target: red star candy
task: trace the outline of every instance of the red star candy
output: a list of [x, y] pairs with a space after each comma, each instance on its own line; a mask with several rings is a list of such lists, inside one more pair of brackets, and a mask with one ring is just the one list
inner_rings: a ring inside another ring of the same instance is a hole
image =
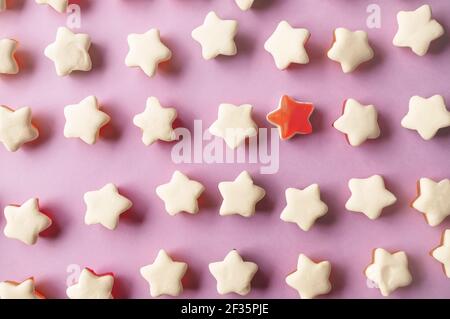
[[301, 102], [297, 101], [290, 97], [285, 95], [281, 99], [279, 108], [267, 115], [267, 120], [272, 124], [279, 128], [280, 138], [284, 140], [290, 139], [292, 137], [296, 134], [312, 134], [313, 129], [309, 119], [314, 110], [314, 105], [311, 103]]

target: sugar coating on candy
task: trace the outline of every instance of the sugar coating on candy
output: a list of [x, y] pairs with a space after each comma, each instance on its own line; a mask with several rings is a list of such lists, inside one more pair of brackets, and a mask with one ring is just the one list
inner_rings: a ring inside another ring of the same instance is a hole
[[446, 179], [436, 182], [428, 178], [421, 178], [418, 187], [419, 195], [416, 200], [412, 203], [412, 207], [425, 215], [427, 221], [430, 226], [439, 226], [446, 217], [450, 216], [450, 180]]
[[205, 189], [203, 185], [197, 181], [191, 180], [185, 175], [179, 171], [175, 171], [172, 176], [170, 182], [159, 186], [156, 188], [156, 192], [159, 198], [164, 202], [166, 211], [172, 216], [182, 212], [185, 212], [191, 214], [197, 214], [199, 209], [198, 204], [198, 199]]
[[235, 1], [237, 5], [242, 11], [246, 11], [250, 9], [252, 6], [255, 0], [235, 0]]
[[366, 268], [365, 273], [367, 278], [376, 284], [377, 288], [379, 288], [382, 295], [386, 297], [399, 288], [407, 286], [412, 283], [412, 277], [408, 267], [408, 260], [405, 252], [401, 251], [391, 254], [386, 250], [381, 248], [377, 248], [374, 253], [372, 263]]
[[19, 67], [16, 60], [14, 56], [18, 46], [18, 42], [12, 39], [0, 39], [0, 74], [17, 74], [19, 71]]
[[329, 261], [323, 261], [316, 263], [303, 254], [300, 254], [298, 260], [296, 271], [286, 277], [286, 283], [291, 287], [296, 290], [302, 299], [312, 299], [320, 295], [326, 294], [330, 292], [332, 288], [332, 286], [329, 279], [331, 271], [331, 265]]
[[114, 278], [111, 274], [105, 275], [96, 275], [94, 272], [87, 268], [84, 268], [80, 275], [77, 283], [67, 288], [66, 292], [67, 296], [71, 299], [113, 299], [112, 292], [113, 287], [114, 283]]
[[349, 73], [353, 71], [361, 64], [370, 60], [374, 57], [374, 53], [369, 43], [367, 32], [359, 30], [354, 32], [344, 28], [337, 28], [334, 33], [335, 40], [332, 47], [328, 52], [328, 57], [332, 60], [340, 63], [344, 73]]
[[59, 27], [57, 33], [55, 42], [46, 47], [44, 52], [46, 57], [53, 61], [55, 66], [56, 72], [58, 76], [64, 76], [68, 75], [74, 71], [90, 71], [92, 67], [91, 59], [89, 53], [91, 42], [89, 35], [85, 34], [76, 34], [66, 27]]
[[274, 32], [265, 43], [264, 48], [273, 56], [277, 69], [284, 70], [292, 63], [301, 64], [305, 64], [309, 63], [309, 58], [305, 48], [305, 45], [310, 36], [310, 32], [306, 29], [302, 28], [294, 28], [286, 21], [281, 21]]
[[380, 135], [380, 129], [378, 123], [378, 113], [373, 105], [364, 105], [353, 99], [348, 99], [344, 105], [344, 111], [341, 117], [334, 122], [333, 126], [339, 131], [347, 135], [346, 136], [351, 146], [359, 146], [364, 143], [368, 139], [377, 139]]
[[258, 269], [258, 265], [252, 262], [244, 261], [236, 250], [231, 250], [226, 256], [223, 261], [215, 262], [209, 264], [209, 269], [211, 273], [217, 281], [217, 285], [216, 285], [218, 293], [222, 295], [230, 293], [235, 293], [243, 296], [248, 294], [251, 289], [251, 282]]
[[54, 9], [60, 13], [65, 13], [67, 9], [69, 0], [34, 0], [39, 4], [43, 4], [51, 6]]
[[164, 44], [162, 42], [160, 38], [160, 31], [157, 29], [152, 29], [142, 34], [130, 34], [128, 37], [129, 52], [125, 60], [125, 64], [130, 67], [140, 67], [148, 77], [152, 77], [155, 75], [158, 65], [162, 62], [170, 60], [172, 53], [168, 47]]
[[164, 295], [175, 296], [179, 296], [183, 291], [182, 279], [187, 271], [188, 267], [187, 263], [174, 261], [164, 250], [160, 250], [156, 258], [152, 264], [141, 267], [140, 272], [141, 276], [147, 281], [150, 287], [150, 293], [152, 297], [158, 297]]
[[436, 260], [442, 264], [444, 270], [447, 277], [450, 278], [450, 229], [448, 229], [444, 231], [442, 238], [442, 242], [440, 246], [436, 248], [432, 251], [432, 255]]
[[317, 219], [325, 215], [328, 211], [328, 206], [321, 200], [319, 184], [312, 184], [304, 189], [288, 188], [285, 193], [286, 201], [287, 203], [280, 216], [280, 219], [284, 221], [297, 224], [300, 229], [307, 231], [312, 227]]
[[444, 29], [440, 23], [432, 18], [432, 10], [430, 6], [426, 4], [413, 11], [401, 11], [397, 14], [398, 30], [393, 40], [393, 44], [398, 47], [409, 47], [413, 52], [419, 56], [423, 56], [428, 52], [431, 42], [441, 37], [444, 33]]
[[231, 56], [237, 53], [236, 45], [234, 39], [237, 33], [238, 25], [237, 21], [233, 20], [222, 20], [213, 10], [207, 14], [203, 24], [192, 31], [192, 38], [201, 44], [202, 50], [202, 55], [205, 60], [209, 60], [221, 55]]
[[44, 299], [46, 298], [36, 291], [35, 287], [34, 278], [30, 278], [20, 283], [19, 282], [9, 281], [0, 282], [0, 299]]
[[39, 134], [38, 130], [32, 123], [32, 110], [28, 107], [24, 107], [14, 111], [5, 106], [0, 105], [0, 140], [8, 151], [13, 152], [17, 151], [23, 144], [30, 142], [38, 138]]

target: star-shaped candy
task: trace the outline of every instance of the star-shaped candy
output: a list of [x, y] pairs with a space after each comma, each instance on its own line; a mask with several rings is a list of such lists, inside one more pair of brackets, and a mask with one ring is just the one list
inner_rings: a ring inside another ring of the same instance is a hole
[[392, 254], [381, 248], [377, 248], [374, 253], [373, 258], [373, 262], [366, 268], [365, 273], [366, 277], [376, 284], [383, 296], [388, 296], [397, 289], [403, 287], [410, 285], [413, 280], [408, 268], [408, 261], [406, 253], [402, 251], [397, 252]]
[[226, 256], [224, 260], [220, 262], [209, 263], [209, 269], [211, 273], [217, 281], [217, 292], [222, 295], [230, 293], [235, 293], [241, 295], [247, 295], [251, 289], [251, 282], [258, 269], [258, 265], [252, 262], [244, 261], [236, 250], [231, 250]]
[[250, 9], [252, 6], [255, 0], [235, 0], [235, 1], [238, 6], [242, 11], [246, 11]]
[[303, 254], [300, 254], [298, 259], [297, 270], [286, 277], [286, 283], [291, 287], [298, 291], [299, 294], [302, 299], [311, 299], [317, 296], [329, 293], [332, 287], [329, 279], [331, 270], [331, 264], [327, 261], [316, 263]]
[[320, 199], [320, 190], [319, 185], [313, 184], [302, 190], [294, 188], [288, 188], [285, 193], [287, 204], [280, 216], [281, 220], [287, 222], [296, 223], [302, 230], [307, 231], [310, 229], [318, 218], [325, 215], [328, 211], [328, 206]]
[[353, 32], [344, 28], [337, 28], [334, 33], [334, 38], [335, 40], [332, 47], [328, 52], [328, 57], [332, 60], [340, 63], [344, 73], [349, 73], [353, 71], [361, 64], [372, 59], [374, 56], [373, 50], [370, 46], [367, 32], [363, 31], [357, 31]]
[[354, 178], [349, 181], [348, 185], [351, 192], [351, 196], [345, 205], [346, 209], [353, 212], [357, 212], [365, 214], [369, 218], [373, 220], [378, 218], [381, 214], [384, 208], [394, 204], [397, 200], [395, 196], [385, 188], [384, 179], [378, 175], [374, 175], [365, 179], [358, 179]]
[[67, 296], [71, 299], [113, 299], [112, 292], [113, 287], [114, 283], [114, 278], [112, 274], [100, 275], [95, 274], [93, 271], [87, 268], [84, 268], [79, 276], [78, 283], [67, 288], [66, 292]]
[[94, 96], [89, 96], [83, 100], [78, 104], [65, 106], [64, 112], [66, 123], [64, 129], [64, 136], [67, 138], [79, 138], [86, 143], [91, 145], [95, 143], [99, 137], [100, 129], [110, 121], [110, 117], [105, 113], [101, 111], [96, 97]]
[[400, 11], [397, 16], [398, 24], [398, 31], [393, 40], [393, 44], [398, 47], [407, 47], [411, 48], [413, 52], [419, 56], [423, 56], [428, 52], [431, 42], [440, 37], [444, 34], [444, 29], [436, 20], [432, 18], [432, 10], [430, 6], [426, 4], [413, 11]]
[[202, 55], [205, 60], [209, 60], [221, 55], [231, 56], [237, 54], [237, 49], [233, 38], [237, 35], [238, 23], [234, 20], [221, 20], [214, 11], [210, 11], [206, 17], [203, 24], [192, 31], [192, 38], [201, 44], [202, 50]]
[[205, 189], [201, 183], [191, 180], [181, 172], [175, 170], [169, 183], [161, 185], [156, 188], [156, 192], [160, 199], [164, 201], [166, 211], [172, 216], [182, 212], [186, 212], [190, 214], [195, 214], [199, 211], [198, 204], [198, 199]]
[[359, 146], [368, 139], [377, 139], [380, 135], [380, 129], [378, 123], [378, 115], [374, 105], [363, 105], [353, 99], [347, 99], [344, 105], [344, 111], [342, 116], [334, 122], [333, 126], [339, 131], [347, 135], [348, 142], [353, 146]]
[[45, 299], [45, 297], [35, 289], [35, 283], [33, 278], [30, 278], [22, 282], [7, 281], [0, 282], [0, 299]]
[[247, 137], [251, 137], [257, 135], [257, 126], [251, 116], [252, 106], [248, 104], [237, 106], [227, 103], [219, 105], [218, 118], [209, 129], [209, 131], [212, 135], [220, 137], [224, 139], [226, 143], [231, 149], [235, 149], [243, 143]]
[[431, 254], [438, 261], [442, 264], [445, 273], [448, 278], [450, 278], [450, 229], [446, 229], [443, 234], [441, 246], [438, 247], [433, 250]]
[[56, 36], [56, 41], [45, 48], [45, 56], [52, 60], [55, 65], [56, 72], [58, 76], [64, 76], [68, 75], [74, 71], [90, 71], [92, 67], [92, 64], [90, 56], [88, 52], [91, 44], [90, 37], [86, 34], [76, 34], [66, 27], [59, 27]]
[[135, 116], [133, 120], [133, 123], [142, 130], [142, 140], [145, 145], [150, 145], [159, 140], [167, 141], [168, 142], [176, 140], [176, 134], [172, 127], [172, 122], [177, 118], [177, 111], [173, 108], [163, 108], [156, 97], [150, 97], [147, 101], [147, 105], [145, 111]]
[[14, 55], [17, 49], [18, 43], [17, 41], [10, 39], [0, 39], [0, 74], [16, 74], [20, 71], [16, 60]]
[[287, 68], [291, 63], [304, 64], [309, 63], [309, 58], [305, 48], [305, 45], [310, 37], [310, 33], [307, 29], [299, 28], [294, 28], [286, 21], [281, 21], [274, 32], [265, 43], [264, 47], [273, 57], [276, 65], [278, 69], [283, 70]]
[[28, 107], [24, 107], [14, 111], [5, 106], [0, 105], [0, 140], [8, 151], [13, 152], [17, 151], [23, 144], [30, 142], [38, 138], [39, 134], [38, 130], [32, 123], [32, 110]]
[[450, 127], [450, 111], [447, 110], [443, 96], [436, 95], [427, 99], [419, 96], [414, 96], [410, 99], [409, 106], [409, 113], [402, 119], [401, 124], [403, 127], [411, 130], [416, 130], [424, 140], [430, 140], [435, 136], [440, 129]]
[[68, 0], [34, 0], [39, 4], [45, 4], [50, 6], [57, 11], [61, 13], [65, 13], [67, 9], [68, 5]]
[[445, 179], [439, 182], [436, 182], [428, 178], [421, 178], [418, 184], [418, 191], [419, 195], [417, 199], [412, 203], [412, 207], [425, 215], [427, 221], [430, 226], [438, 226], [446, 217], [450, 216], [450, 179]]
[[95, 191], [91, 191], [84, 194], [84, 201], [87, 208], [85, 216], [85, 222], [87, 225], [100, 224], [109, 229], [113, 230], [117, 227], [120, 216], [122, 214], [132, 207], [132, 202], [127, 198], [119, 193], [117, 188], [114, 184], [110, 183], [100, 189]]
[[152, 264], [142, 267], [140, 270], [141, 276], [150, 284], [150, 293], [152, 297], [158, 297], [162, 295], [179, 296], [183, 290], [182, 281], [181, 281], [187, 270], [188, 266], [185, 262], [175, 262], [164, 250], [160, 250], [155, 260]]
[[258, 186], [254, 185], [253, 181], [250, 175], [247, 171], [243, 171], [233, 182], [221, 182], [218, 187], [223, 199], [220, 209], [220, 215], [224, 216], [236, 214], [246, 217], [252, 217], [255, 213], [255, 206], [265, 195], [264, 189]]
[[310, 118], [314, 110], [314, 106], [312, 103], [300, 102], [286, 95], [281, 98], [280, 103], [278, 108], [267, 115], [267, 120], [272, 124], [278, 127], [281, 140], [286, 140], [291, 138], [297, 134], [303, 134], [301, 135], [311, 134], [313, 130]]
[[131, 34], [128, 36], [129, 52], [125, 60], [125, 64], [130, 67], [140, 67], [149, 77], [153, 77], [159, 64], [170, 59], [172, 55], [171, 51], [161, 42], [160, 35], [160, 31], [157, 29], [152, 29], [143, 34]]
[[51, 226], [52, 222], [50, 218], [44, 214], [39, 209], [39, 202], [37, 198], [30, 199], [20, 206], [9, 205], [5, 208], [4, 213], [6, 220], [6, 225], [4, 229], [4, 233], [6, 237], [19, 240], [28, 245], [34, 245], [37, 241], [39, 234]]

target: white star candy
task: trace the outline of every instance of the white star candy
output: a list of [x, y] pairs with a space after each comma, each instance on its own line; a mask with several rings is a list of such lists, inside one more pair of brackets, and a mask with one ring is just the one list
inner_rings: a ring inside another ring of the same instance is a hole
[[67, 9], [68, 5], [68, 0], [34, 0], [39, 4], [45, 4], [50, 6], [54, 9], [60, 13], [65, 13]]
[[12, 205], [8, 206], [4, 209], [4, 213], [6, 221], [6, 225], [4, 229], [4, 233], [6, 237], [19, 240], [28, 245], [34, 245], [37, 241], [39, 234], [51, 226], [52, 222], [50, 218], [41, 212], [39, 210], [39, 202], [37, 198], [30, 199], [20, 206], [16, 206]]
[[398, 47], [407, 47], [411, 48], [413, 52], [419, 56], [423, 56], [428, 52], [431, 42], [440, 37], [444, 34], [444, 29], [436, 20], [432, 18], [432, 10], [430, 6], [426, 4], [413, 11], [400, 11], [397, 16], [398, 24], [398, 31], [393, 40], [393, 44]]
[[0, 105], [0, 140], [8, 151], [13, 152], [17, 151], [23, 144], [30, 142], [38, 138], [39, 134], [38, 130], [32, 123], [32, 110], [28, 107], [24, 107], [14, 111], [5, 106]]
[[110, 183], [100, 189], [95, 191], [91, 191], [84, 194], [84, 201], [87, 208], [85, 216], [85, 223], [88, 225], [100, 224], [109, 229], [112, 230], [116, 229], [121, 215], [132, 207], [132, 202], [127, 198], [119, 193], [117, 188], [114, 184]]
[[402, 119], [401, 124], [403, 127], [411, 130], [416, 130], [424, 140], [430, 140], [435, 136], [440, 129], [450, 127], [450, 111], [447, 110], [444, 99], [441, 95], [435, 95], [427, 99], [419, 96], [414, 96], [410, 99], [409, 106], [409, 111], [406, 116]]
[[192, 38], [198, 42], [199, 42], [202, 48], [202, 55], [205, 60], [209, 60], [221, 55], [231, 56], [237, 54], [237, 49], [233, 38], [237, 35], [238, 24], [236, 20], [221, 20], [214, 11], [210, 11], [206, 17], [203, 24], [192, 31]]
[[265, 43], [264, 48], [273, 56], [276, 66], [280, 70], [285, 70], [291, 63], [304, 64], [309, 63], [309, 58], [305, 48], [305, 45], [310, 37], [310, 33], [307, 29], [299, 28], [294, 28], [286, 21], [281, 21], [274, 32]]
[[345, 206], [347, 210], [364, 214], [369, 218], [373, 220], [377, 219], [381, 214], [384, 208], [394, 204], [397, 200], [395, 196], [385, 188], [384, 179], [378, 175], [374, 175], [365, 179], [358, 179], [354, 178], [349, 181], [348, 185], [351, 192], [351, 196]]
[[430, 226], [438, 226], [446, 217], [450, 216], [450, 179], [445, 179], [439, 182], [436, 182], [428, 178], [421, 178], [419, 182], [419, 197], [413, 202], [412, 207], [425, 215], [427, 221]]
[[286, 283], [291, 287], [298, 291], [299, 294], [302, 299], [311, 299], [330, 292], [332, 287], [329, 280], [331, 269], [331, 264], [327, 261], [316, 263], [312, 261], [306, 256], [304, 254], [300, 254], [298, 259], [297, 270], [286, 277]]
[[255, 0], [235, 0], [235, 1], [237, 5], [242, 11], [246, 11], [250, 9], [252, 6]]
[[374, 105], [363, 105], [353, 99], [349, 99], [345, 101], [344, 112], [342, 116], [334, 122], [333, 126], [339, 131], [347, 135], [347, 138], [351, 146], [359, 146], [364, 143], [368, 139], [377, 139], [380, 135], [380, 129], [378, 123], [378, 115]]
[[88, 52], [91, 44], [90, 37], [86, 34], [76, 34], [66, 27], [59, 27], [57, 31], [56, 40], [45, 49], [45, 56], [54, 62], [56, 72], [58, 76], [64, 76], [68, 75], [74, 71], [90, 71], [92, 67], [91, 59]]
[[438, 261], [442, 264], [445, 273], [448, 278], [450, 278], [450, 229], [446, 229], [443, 234], [441, 246], [440, 246], [436, 248], [432, 251], [432, 256]]
[[112, 292], [113, 287], [114, 283], [114, 278], [111, 274], [105, 275], [97, 275], [91, 270], [87, 268], [84, 268], [81, 273], [77, 284], [71, 286], [67, 288], [66, 292], [67, 296], [71, 299], [113, 299]]
[[386, 297], [396, 290], [396, 289], [410, 285], [413, 280], [408, 268], [408, 262], [406, 253], [402, 251], [397, 252], [392, 254], [381, 248], [377, 248], [374, 253], [373, 262], [366, 268], [365, 273], [366, 277], [377, 285], [382, 295]]
[[286, 222], [295, 223], [304, 231], [308, 231], [313, 225], [318, 218], [324, 216], [328, 211], [328, 206], [320, 199], [320, 190], [319, 185], [313, 184], [302, 190], [294, 188], [288, 188], [285, 193], [287, 204], [280, 215], [280, 219]]
[[152, 29], [143, 34], [131, 34], [128, 36], [129, 52], [125, 60], [125, 64], [129, 67], [140, 67], [148, 77], [152, 77], [155, 75], [158, 65], [162, 62], [170, 60], [172, 53], [161, 41], [160, 36], [160, 31], [157, 29]]
[[18, 42], [12, 39], [0, 39], [0, 74], [16, 74], [20, 71], [16, 60], [14, 56], [18, 46]]
[[64, 113], [66, 121], [64, 129], [64, 136], [67, 138], [79, 138], [86, 143], [91, 145], [96, 143], [100, 133], [100, 129], [110, 121], [110, 117], [105, 113], [99, 110], [98, 102], [96, 96], [89, 96], [81, 101], [79, 104], [69, 105], [64, 108]]
[[252, 106], [248, 104], [237, 106], [226, 103], [219, 106], [218, 119], [213, 123], [209, 129], [209, 131], [212, 135], [223, 138], [228, 146], [232, 149], [235, 149], [243, 143], [247, 137], [251, 137], [257, 135], [257, 127], [251, 116]]
[[166, 211], [172, 216], [181, 212], [185, 212], [190, 214], [194, 214], [198, 213], [198, 199], [205, 189], [201, 183], [191, 180], [181, 172], [175, 171], [172, 176], [170, 182], [159, 186], [156, 188], [156, 192], [160, 199], [164, 202]]
[[172, 127], [173, 122], [177, 116], [177, 111], [173, 108], [168, 108], [162, 107], [158, 99], [154, 97], [148, 98], [146, 107], [144, 112], [136, 115], [133, 119], [133, 123], [142, 130], [142, 141], [147, 147], [158, 140], [162, 140], [168, 142], [176, 140], [176, 134]]
[[231, 250], [226, 256], [224, 260], [220, 262], [209, 263], [209, 269], [211, 273], [217, 281], [217, 292], [222, 295], [230, 293], [235, 293], [243, 296], [248, 294], [251, 289], [251, 282], [258, 269], [257, 263], [244, 261], [236, 250]]
[[332, 47], [328, 52], [328, 57], [332, 60], [340, 63], [344, 73], [349, 73], [353, 71], [361, 64], [372, 59], [374, 57], [374, 53], [369, 43], [367, 31], [357, 31], [353, 32], [344, 28], [337, 28], [334, 33], [335, 41]]
[[152, 264], [142, 267], [140, 270], [141, 276], [150, 284], [150, 293], [152, 297], [158, 297], [162, 295], [179, 296], [183, 291], [183, 287], [181, 281], [187, 270], [188, 266], [185, 262], [175, 262], [164, 250], [160, 250], [155, 260]]
[[20, 283], [17, 282], [9, 281], [0, 282], [0, 299], [45, 299], [40, 293], [35, 290], [34, 278], [30, 278]]
[[224, 216], [238, 214], [244, 217], [252, 217], [255, 213], [255, 206], [265, 195], [264, 189], [258, 186], [254, 185], [253, 181], [250, 175], [247, 171], [243, 171], [233, 182], [223, 182], [219, 183], [218, 187], [223, 199], [220, 209], [220, 215]]

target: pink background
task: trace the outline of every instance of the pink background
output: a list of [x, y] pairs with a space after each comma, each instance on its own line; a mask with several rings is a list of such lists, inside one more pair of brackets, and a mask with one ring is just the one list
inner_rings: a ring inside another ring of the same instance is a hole
[[[392, 297], [450, 298], [450, 284], [438, 262], [429, 256], [430, 250], [438, 245], [442, 231], [450, 226], [450, 218], [435, 228], [428, 226], [422, 215], [408, 206], [416, 191], [416, 180], [425, 176], [439, 180], [449, 177], [450, 130], [442, 130], [435, 139], [425, 142], [415, 133], [399, 126], [411, 96], [441, 94], [450, 102], [450, 51], [448, 34], [434, 44], [426, 57], [419, 58], [406, 49], [394, 48], [391, 43], [396, 30], [396, 13], [402, 9], [413, 10], [424, 2], [413, 0], [348, 1], [344, 0], [260, 0], [263, 4], [248, 12], [241, 12], [232, 0], [145, 0], [81, 1], [82, 27], [78, 32], [87, 32], [92, 38], [93, 71], [57, 78], [52, 62], [44, 57], [43, 49], [54, 40], [57, 27], [65, 25], [66, 17], [31, 1], [21, 0], [0, 15], [0, 36], [20, 40], [21, 73], [16, 76], [3, 76], [0, 80], [0, 103], [14, 107], [31, 106], [42, 137], [14, 154], [0, 148], [0, 205], [19, 204], [34, 196], [40, 198], [42, 208], [54, 217], [54, 229], [33, 248], [0, 235], [0, 280], [21, 280], [35, 275], [38, 288], [49, 298], [65, 298], [67, 268], [71, 263], [90, 267], [99, 272], [114, 272], [116, 276], [115, 297], [120, 298], [145, 298], [149, 296], [147, 283], [139, 276], [139, 267], [152, 262], [160, 248], [166, 249], [172, 256], [189, 264], [189, 271], [184, 281], [184, 298], [219, 297], [215, 289], [215, 281], [208, 271], [208, 263], [222, 259], [230, 249], [235, 248], [247, 259], [260, 265], [249, 298], [296, 298], [296, 292], [285, 284], [284, 277], [295, 268], [298, 254], [302, 252], [315, 259], [331, 260], [333, 290], [329, 298], [378, 298], [379, 290], [367, 288], [363, 270], [370, 262], [372, 249], [378, 247], [407, 252], [414, 281], [411, 286], [397, 291]], [[174, 165], [170, 158], [171, 144], [158, 143], [148, 148], [141, 143], [139, 129], [132, 125], [132, 117], [144, 109], [146, 97], [157, 96], [163, 105], [177, 107], [182, 126], [193, 129], [193, 119], [202, 119], [207, 127], [216, 119], [218, 105], [223, 102], [254, 104], [254, 117], [260, 126], [267, 127], [265, 115], [275, 108], [282, 93], [313, 102], [318, 110], [313, 114], [314, 135], [293, 139], [280, 145], [280, 171], [274, 175], [259, 175], [259, 165], [224, 164], [210, 165]], [[326, 58], [334, 28], [366, 29], [366, 6], [374, 1], [382, 8], [382, 29], [367, 30], [377, 57], [351, 75], [343, 74], [338, 65]], [[96, 95], [112, 121], [101, 140], [94, 147], [77, 140], [63, 138], [63, 106], [78, 102], [90, 94]], [[237, 41], [239, 55], [204, 62], [198, 44], [191, 39], [190, 33], [211, 9], [222, 17], [238, 19], [240, 26]], [[312, 34], [308, 47], [312, 63], [282, 72], [277, 70], [271, 57], [263, 48], [264, 42], [283, 18], [295, 26], [308, 28]], [[122, 218], [117, 231], [109, 231], [101, 226], [84, 226], [83, 193], [99, 188], [110, 181], [135, 203], [132, 211]], [[173, 52], [173, 60], [151, 80], [137, 69], [129, 69], [123, 64], [128, 48], [126, 38], [129, 33], [143, 33], [152, 27], [159, 27], [164, 40]], [[340, 114], [342, 102], [350, 96], [379, 109], [382, 137], [357, 148], [350, 147], [342, 134], [330, 126]], [[353, 177], [367, 177], [373, 174], [383, 175], [389, 188], [399, 199], [376, 221], [346, 211], [344, 205], [349, 196], [347, 181]], [[216, 185], [221, 181], [234, 179], [244, 169], [249, 169], [257, 183], [267, 189], [267, 197], [259, 204], [256, 216], [248, 220], [237, 216], [224, 218], [218, 215], [221, 198]], [[166, 182], [176, 168], [207, 186], [200, 213], [195, 216], [168, 216], [154, 191], [156, 186]], [[307, 233], [278, 219], [285, 204], [284, 191], [287, 187], [305, 187], [318, 182], [330, 212]], [[450, 1], [430, 0], [436, 18], [449, 30]], [[0, 228], [6, 223], [1, 217]]]

